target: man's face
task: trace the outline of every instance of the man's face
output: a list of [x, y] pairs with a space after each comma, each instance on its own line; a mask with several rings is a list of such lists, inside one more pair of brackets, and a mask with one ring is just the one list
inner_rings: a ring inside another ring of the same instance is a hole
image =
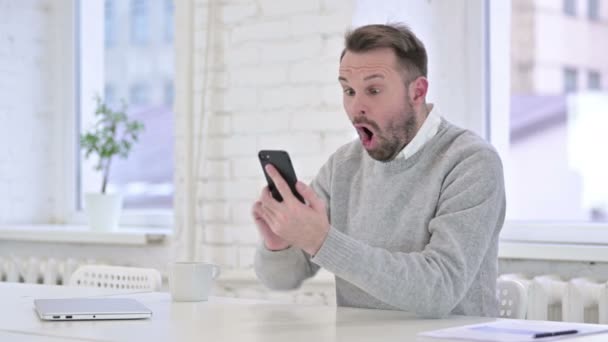
[[417, 130], [417, 119], [406, 87], [404, 71], [400, 68], [395, 54], [391, 49], [385, 48], [362, 53], [354, 53], [348, 50], [340, 63], [339, 80], [343, 90], [343, 103], [345, 110], [358, 133], [363, 146], [371, 157], [380, 161], [390, 161], [399, 153], [404, 146], [412, 140]]

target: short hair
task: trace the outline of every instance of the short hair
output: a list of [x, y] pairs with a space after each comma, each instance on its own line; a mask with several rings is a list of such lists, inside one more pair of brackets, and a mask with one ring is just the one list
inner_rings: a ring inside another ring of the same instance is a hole
[[340, 57], [340, 62], [347, 51], [358, 53], [384, 48], [389, 48], [393, 50], [401, 66], [407, 71], [418, 76], [427, 76], [427, 66], [428, 60], [426, 50], [423, 43], [419, 40], [409, 27], [403, 24], [374, 24], [360, 27], [347, 32], [345, 36], [345, 47]]

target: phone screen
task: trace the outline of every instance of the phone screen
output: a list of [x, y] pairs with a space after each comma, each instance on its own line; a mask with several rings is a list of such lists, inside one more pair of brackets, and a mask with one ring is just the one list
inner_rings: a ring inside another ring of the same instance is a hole
[[286, 151], [278, 150], [263, 150], [258, 153], [259, 159], [270, 190], [272, 195], [277, 201], [282, 202], [283, 199], [272, 180], [266, 172], [265, 167], [267, 164], [271, 164], [276, 168], [283, 178], [286, 181], [295, 197], [303, 203], [305, 202], [301, 195], [297, 191], [295, 187], [297, 180], [296, 174], [290, 159], [289, 155]]

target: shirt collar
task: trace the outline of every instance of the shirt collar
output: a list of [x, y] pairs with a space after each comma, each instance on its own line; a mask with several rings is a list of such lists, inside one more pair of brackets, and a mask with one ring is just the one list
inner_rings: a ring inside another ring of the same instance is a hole
[[405, 160], [410, 157], [422, 148], [424, 144], [433, 138], [438, 131], [441, 121], [441, 115], [432, 103], [427, 105], [429, 113], [413, 139], [405, 146], [396, 158]]

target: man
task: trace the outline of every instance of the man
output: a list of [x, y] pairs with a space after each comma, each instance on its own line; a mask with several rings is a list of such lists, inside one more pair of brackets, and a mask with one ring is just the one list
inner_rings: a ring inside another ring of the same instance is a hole
[[504, 220], [505, 204], [503, 173], [499, 156], [489, 144], [471, 132], [454, 126], [441, 117], [425, 99], [428, 89], [426, 52], [424, 46], [407, 27], [396, 25], [368, 25], [347, 33], [340, 64], [339, 81], [343, 89], [344, 107], [359, 136], [359, 141], [354, 141], [338, 149], [320, 170], [310, 187], [300, 182], [296, 187], [307, 203], [298, 202], [273, 166], [266, 167], [283, 198], [283, 202], [274, 201], [266, 187], [253, 207], [253, 215], [264, 242], [256, 252], [255, 269], [260, 280], [271, 289], [295, 289], [322, 267], [336, 275], [337, 305], [369, 308], [406, 310], [425, 317], [439, 317], [451, 314], [496, 316], [498, 310], [495, 296], [498, 236]]

